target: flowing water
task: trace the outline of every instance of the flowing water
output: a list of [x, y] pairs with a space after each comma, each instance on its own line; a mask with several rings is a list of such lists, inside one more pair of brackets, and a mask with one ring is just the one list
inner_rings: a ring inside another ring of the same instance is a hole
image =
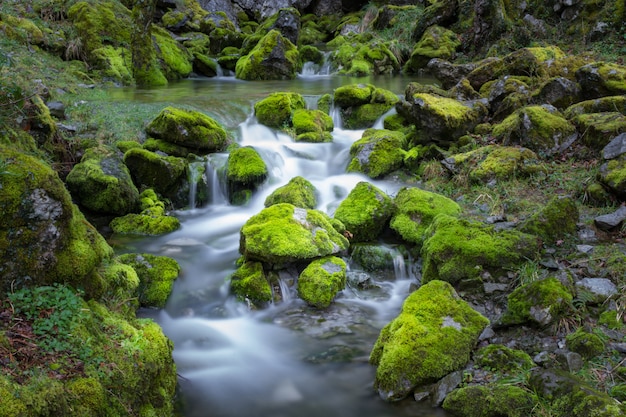
[[154, 317], [174, 344], [174, 357], [178, 369], [184, 416], [253, 417], [307, 417], [330, 416], [355, 417], [439, 417], [447, 415], [441, 410], [410, 400], [392, 404], [381, 401], [373, 388], [375, 370], [368, 362], [368, 356], [381, 328], [398, 314], [402, 302], [416, 281], [414, 260], [406, 258], [391, 241], [386, 245], [394, 257], [394, 268], [388, 272], [375, 275], [362, 270], [349, 259], [348, 286], [327, 310], [311, 309], [295, 296], [292, 275], [283, 273], [276, 293], [281, 294], [269, 308], [256, 312], [230, 297], [227, 278], [235, 269], [239, 245], [239, 230], [246, 220], [261, 210], [266, 196], [298, 174], [306, 178], [318, 189], [318, 209], [332, 215], [337, 206], [359, 181], [370, 181], [392, 196], [401, 187], [400, 183], [373, 181], [361, 175], [345, 173], [351, 144], [360, 138], [363, 130], [343, 130], [337, 115], [333, 143], [317, 144], [295, 143], [291, 138], [258, 124], [252, 115], [252, 105], [274, 91], [293, 91], [303, 94], [309, 103], [315, 103], [317, 97], [345, 84], [365, 82], [402, 94], [410, 79], [401, 77], [355, 78], [316, 75], [300, 77], [295, 81], [245, 82], [226, 77], [186, 80], [161, 89], [145, 90], [119, 89], [112, 93], [117, 100], [188, 105], [204, 110], [229, 129], [242, 146], [250, 145], [259, 151], [270, 169], [270, 177], [246, 206], [229, 206], [218, 173], [226, 161], [227, 154], [211, 154], [205, 163], [192, 166], [190, 177], [204, 176], [207, 190], [191, 189], [192, 208], [203, 190], [207, 201], [204, 206], [177, 212], [182, 224], [181, 229], [165, 236], [116, 243], [118, 252], [148, 252], [172, 257], [180, 263], [182, 272], [165, 309], [142, 313]]

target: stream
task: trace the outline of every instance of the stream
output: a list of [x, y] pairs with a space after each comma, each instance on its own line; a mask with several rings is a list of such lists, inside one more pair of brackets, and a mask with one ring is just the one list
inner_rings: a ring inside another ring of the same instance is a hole
[[[348, 259], [348, 286], [327, 310], [313, 309], [297, 298], [288, 277], [280, 280], [281, 298], [264, 310], [251, 311], [246, 305], [230, 296], [227, 279], [234, 270], [239, 254], [239, 230], [250, 217], [262, 210], [265, 198], [274, 190], [299, 175], [309, 180], [318, 190], [318, 209], [330, 215], [358, 182], [369, 181], [393, 197], [403, 183], [374, 181], [362, 175], [345, 173], [351, 144], [362, 136], [363, 130], [343, 130], [337, 114], [332, 143], [317, 144], [295, 143], [290, 137], [258, 124], [252, 114], [253, 104], [272, 92], [291, 91], [303, 94], [309, 106], [315, 106], [318, 97], [344, 84], [369, 83], [401, 95], [409, 81], [432, 82], [428, 80], [400, 76], [359, 78], [323, 75], [305, 75], [291, 81], [244, 82], [230, 77], [189, 79], [158, 89], [117, 89], [111, 92], [113, 99], [174, 105], [189, 105], [206, 112], [230, 130], [239, 144], [254, 146], [268, 165], [270, 177], [246, 206], [229, 206], [217, 171], [226, 162], [227, 154], [212, 154], [206, 159], [206, 173], [210, 203], [198, 208], [176, 211], [183, 227], [165, 236], [117, 241], [116, 252], [145, 252], [173, 257], [183, 268], [165, 309], [138, 312], [156, 320], [174, 343], [174, 357], [178, 371], [183, 417], [322, 417], [445, 417], [445, 411], [409, 399], [393, 404], [382, 401], [373, 388], [375, 370], [368, 362], [369, 353], [382, 327], [397, 315], [404, 299], [417, 281], [415, 273], [416, 260], [405, 258], [394, 242], [382, 242], [394, 256], [394, 268], [385, 273], [370, 274]], [[190, 192], [191, 207], [198, 191]]]

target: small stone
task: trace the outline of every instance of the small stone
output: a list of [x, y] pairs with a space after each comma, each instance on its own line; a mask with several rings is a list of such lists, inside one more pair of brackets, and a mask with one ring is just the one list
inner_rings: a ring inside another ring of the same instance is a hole
[[584, 254], [588, 254], [592, 252], [594, 250], [594, 246], [585, 244], [579, 244], [581, 245], [577, 245], [576, 247], [578, 251]]
[[608, 231], [620, 225], [626, 218], [626, 206], [622, 206], [614, 212], [596, 217], [594, 220], [595, 225], [599, 228], [603, 230]]
[[576, 283], [576, 287], [580, 287], [589, 292], [594, 296], [592, 301], [596, 303], [601, 303], [605, 301], [609, 298], [618, 293], [618, 290], [614, 283], [610, 280], [605, 278], [584, 278]]
[[443, 402], [446, 396], [460, 385], [463, 379], [463, 375], [462, 371], [457, 371], [449, 374], [437, 382], [434, 386], [432, 391], [431, 402], [432, 406], [440, 406]]
[[613, 139], [606, 145], [602, 151], [603, 158], [606, 160], [614, 159], [623, 154], [626, 153], [626, 132], [620, 134]]
[[491, 283], [487, 282], [485, 283], [484, 284], [484, 292], [487, 294], [492, 294], [496, 292], [505, 292], [508, 288], [508, 284]]

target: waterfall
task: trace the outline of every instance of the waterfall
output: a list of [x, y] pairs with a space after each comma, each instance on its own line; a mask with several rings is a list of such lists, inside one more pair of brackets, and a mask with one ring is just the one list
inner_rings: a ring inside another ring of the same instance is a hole
[[189, 163], [188, 168], [189, 194], [189, 208], [192, 209], [196, 208], [196, 201], [198, 184], [202, 182], [204, 175], [206, 171], [206, 164], [204, 160], [200, 162], [193, 162]]
[[214, 205], [223, 205], [227, 203], [227, 198], [223, 189], [224, 188], [218, 172], [218, 169], [222, 168], [225, 164], [227, 159], [227, 154], [211, 154], [206, 161], [206, 167], [207, 183], [209, 190], [210, 202]]
[[343, 127], [343, 122], [340, 108], [333, 105], [330, 110], [330, 115], [332, 118], [334, 124], [334, 128], [337, 129], [342, 129]]

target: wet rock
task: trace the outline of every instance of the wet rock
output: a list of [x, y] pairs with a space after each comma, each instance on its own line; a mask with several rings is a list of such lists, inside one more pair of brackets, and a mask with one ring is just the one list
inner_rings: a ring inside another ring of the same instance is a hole
[[334, 91], [334, 104], [340, 108], [341, 115], [344, 127], [351, 129], [371, 128], [377, 120], [394, 107], [399, 100], [398, 96], [391, 91], [376, 87], [370, 84], [357, 84], [351, 85], [341, 86]]
[[297, 46], [298, 42], [301, 24], [300, 19], [300, 14], [295, 8], [281, 8], [276, 14], [274, 23], [270, 26], [269, 30], [277, 29], [287, 40]]
[[375, 240], [387, 225], [392, 213], [393, 207], [393, 203], [390, 197], [381, 190], [367, 182], [359, 182], [348, 195], [339, 205], [333, 217], [344, 224], [347, 231], [351, 233], [353, 242], [365, 242]]
[[410, 57], [404, 67], [405, 71], [416, 73], [421, 69], [425, 68], [431, 59], [436, 58], [444, 60], [450, 59], [454, 54], [456, 49], [460, 44], [457, 34], [450, 30], [439, 26], [432, 26], [428, 28], [414, 47]]
[[329, 306], [339, 291], [344, 290], [346, 283], [346, 271], [347, 267], [345, 263], [341, 258], [335, 257], [326, 257], [313, 261], [303, 270], [298, 279], [298, 293], [299, 297], [312, 306], [318, 308], [325, 308]]
[[266, 180], [269, 174], [266, 164], [256, 150], [249, 146], [236, 149], [229, 154], [226, 167], [226, 179], [228, 190], [228, 198], [232, 204], [244, 204], [255, 190]]
[[347, 168], [347, 172], [361, 172], [374, 179], [389, 174], [402, 167], [405, 154], [404, 149], [406, 145], [406, 140], [405, 135], [401, 132], [382, 129], [367, 129], [359, 140], [355, 142], [351, 145], [350, 152], [352, 159]]
[[563, 77], [556, 77], [547, 81], [541, 85], [538, 92], [533, 97], [533, 101], [539, 104], [551, 104], [558, 108], [565, 108], [579, 101], [580, 91], [578, 84], [573, 81]]
[[299, 93], [285, 92], [277, 92], [271, 94], [267, 97], [255, 103], [254, 108], [254, 112], [257, 119], [260, 123], [270, 127], [279, 129], [285, 126], [291, 126], [294, 112], [299, 109], [306, 109], [306, 104], [303, 97]]
[[264, 203], [265, 207], [281, 203], [288, 203], [300, 208], [313, 209], [317, 206], [317, 196], [315, 187], [307, 180], [302, 177], [298, 176], [291, 179], [288, 184], [278, 188], [267, 197]]
[[235, 73], [237, 78], [245, 80], [279, 80], [292, 79], [296, 78], [299, 67], [299, 59], [297, 47], [277, 30], [274, 29], [267, 33], [257, 44], [250, 53], [240, 58], [237, 62]]
[[447, 375], [436, 383], [434, 385], [431, 391], [431, 404], [436, 407], [440, 407], [447, 395], [455, 389], [462, 383], [463, 379], [463, 371], [457, 371], [451, 373]]
[[296, 137], [295, 140], [299, 142], [309, 142], [313, 143], [328, 142], [332, 142], [333, 138], [330, 132], [332, 132], [334, 128], [334, 124], [332, 118], [327, 114], [320, 110], [302, 109], [296, 109], [293, 115], [293, 126], [295, 130]]
[[612, 213], [607, 214], [598, 216], [594, 219], [594, 224], [599, 228], [606, 231], [609, 231], [619, 226], [626, 218], [626, 206], [622, 206]]
[[577, 70], [575, 74], [577, 82], [580, 84], [583, 97], [589, 99], [615, 95], [626, 94], [626, 67], [616, 64], [604, 62], [598, 62], [585, 65]]

